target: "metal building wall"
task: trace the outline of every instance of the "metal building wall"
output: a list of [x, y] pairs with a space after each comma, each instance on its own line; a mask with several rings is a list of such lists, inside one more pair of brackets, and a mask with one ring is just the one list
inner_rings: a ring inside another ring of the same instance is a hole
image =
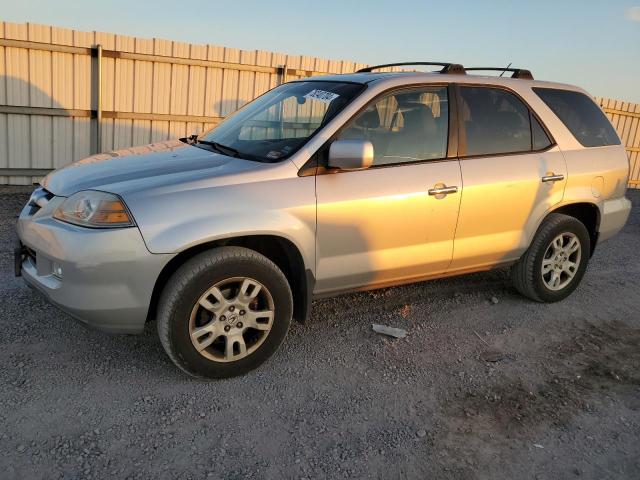
[[[43, 25], [0, 22], [0, 184], [30, 184], [50, 170], [95, 153], [175, 138], [208, 129], [247, 102], [278, 84], [291, 79], [329, 73], [349, 73], [366, 65], [353, 62], [329, 60], [306, 56], [294, 56], [258, 50], [249, 51], [210, 45], [197, 45], [158, 39], [145, 39], [99, 32], [85, 32]], [[640, 105], [600, 98], [598, 102], [611, 119], [629, 152], [631, 167], [630, 186], [640, 188]], [[102, 59], [98, 59], [97, 45], [101, 46]], [[99, 132], [97, 116], [101, 116]]]
[[[89, 155], [91, 151], [90, 116], [76, 116], [74, 110], [91, 110], [91, 56], [28, 49], [0, 45], [0, 168], [31, 169], [52, 169]], [[0, 23], [0, 39], [8, 39], [90, 47], [94, 39], [91, 34], [37, 25], [4, 23]], [[21, 184], [31, 183], [32, 176], [0, 177], [0, 183]], [[69, 115], [52, 115], [50, 109], [65, 109]], [[32, 107], [30, 112], [22, 111], [21, 106]]]
[[610, 119], [614, 127], [618, 133], [628, 153], [630, 164], [630, 171], [629, 186], [633, 188], [640, 188], [640, 104], [636, 104], [612, 99], [598, 97], [596, 100]]
[[[210, 45], [196, 45], [159, 39], [145, 39], [99, 32], [83, 32], [50, 26], [0, 22], [0, 184], [29, 184], [39, 179], [46, 171], [85, 157], [93, 153], [149, 143], [200, 132], [213, 126], [230, 113], [262, 93], [287, 80], [326, 73], [348, 73], [366, 65], [353, 62], [328, 60], [306, 56], [294, 56], [264, 51], [249, 51]], [[98, 106], [98, 71], [97, 44], [102, 47], [100, 84], [101, 100]], [[101, 114], [100, 136], [97, 129], [99, 110]]]

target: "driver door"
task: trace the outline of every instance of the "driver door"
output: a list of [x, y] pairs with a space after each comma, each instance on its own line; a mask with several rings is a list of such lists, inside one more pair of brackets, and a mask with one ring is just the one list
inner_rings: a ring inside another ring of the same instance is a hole
[[338, 134], [337, 139], [364, 139], [372, 142], [375, 156], [373, 165], [365, 170], [321, 174], [316, 177], [317, 209], [317, 247], [316, 294], [338, 291], [381, 286], [415, 280], [444, 272], [452, 260], [453, 244], [462, 188], [460, 166], [453, 150], [448, 148], [449, 130], [448, 86], [426, 86], [392, 92], [375, 100], [359, 114]]

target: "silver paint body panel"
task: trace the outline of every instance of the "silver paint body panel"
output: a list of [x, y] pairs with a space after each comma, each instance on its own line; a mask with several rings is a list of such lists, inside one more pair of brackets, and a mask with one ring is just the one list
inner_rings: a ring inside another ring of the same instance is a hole
[[[289, 159], [270, 164], [232, 158], [173, 141], [88, 157], [49, 174], [42, 185], [57, 197], [32, 216], [25, 207], [17, 223], [20, 240], [46, 262], [61, 262], [64, 273], [62, 282], [26, 261], [22, 269], [26, 281], [73, 315], [104, 330], [135, 333], [143, 328], [156, 279], [166, 264], [179, 253], [197, 245], [221, 239], [250, 235], [271, 235], [286, 238], [299, 250], [306, 269], [315, 276], [315, 295], [370, 288], [490, 268], [514, 261], [525, 251], [542, 220], [552, 210], [571, 203], [586, 202], [597, 206], [600, 213], [600, 240], [608, 239], [624, 226], [631, 204], [624, 196], [629, 166], [623, 146], [585, 149], [531, 89], [534, 85], [582, 91], [576, 87], [546, 82], [490, 77], [412, 73], [366, 73], [313, 78], [366, 83], [368, 87]], [[378, 95], [392, 88], [447, 83], [498, 85], [515, 91], [534, 109], [558, 144], [545, 152], [427, 162], [313, 176], [298, 176], [299, 170], [346, 122]], [[136, 228], [96, 230], [68, 225], [51, 218], [52, 211], [63, 198], [86, 188], [120, 194], [136, 221]], [[442, 196], [428, 195], [428, 190], [442, 185], [459, 187], [457, 192]], [[542, 183], [540, 178], [549, 173], [565, 175], [561, 182]]]
[[[37, 263], [27, 258], [22, 264], [22, 275], [25, 281], [43, 294], [52, 302], [76, 318], [99, 329], [116, 333], [140, 333], [143, 329], [156, 279], [172, 255], [155, 255], [148, 252], [138, 228], [110, 229], [89, 229], [72, 225], [54, 219], [50, 216], [62, 199], [57, 196], [34, 215], [29, 215], [29, 206], [24, 208], [18, 219], [17, 231], [22, 243], [37, 253]], [[62, 268], [62, 278], [57, 278], [53, 273], [54, 262]]]

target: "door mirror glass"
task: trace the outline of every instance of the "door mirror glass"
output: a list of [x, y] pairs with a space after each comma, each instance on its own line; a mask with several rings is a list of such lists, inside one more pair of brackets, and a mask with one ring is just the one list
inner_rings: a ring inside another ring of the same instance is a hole
[[374, 157], [374, 148], [372, 143], [367, 140], [336, 140], [331, 145], [329, 150], [328, 167], [343, 170], [356, 170], [367, 169], [372, 165]]

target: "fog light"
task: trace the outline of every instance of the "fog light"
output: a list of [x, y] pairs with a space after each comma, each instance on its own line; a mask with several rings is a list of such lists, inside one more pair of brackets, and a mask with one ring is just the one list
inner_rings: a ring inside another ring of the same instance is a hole
[[63, 273], [62, 266], [59, 264], [55, 262], [53, 262], [53, 275], [59, 278], [62, 278]]

